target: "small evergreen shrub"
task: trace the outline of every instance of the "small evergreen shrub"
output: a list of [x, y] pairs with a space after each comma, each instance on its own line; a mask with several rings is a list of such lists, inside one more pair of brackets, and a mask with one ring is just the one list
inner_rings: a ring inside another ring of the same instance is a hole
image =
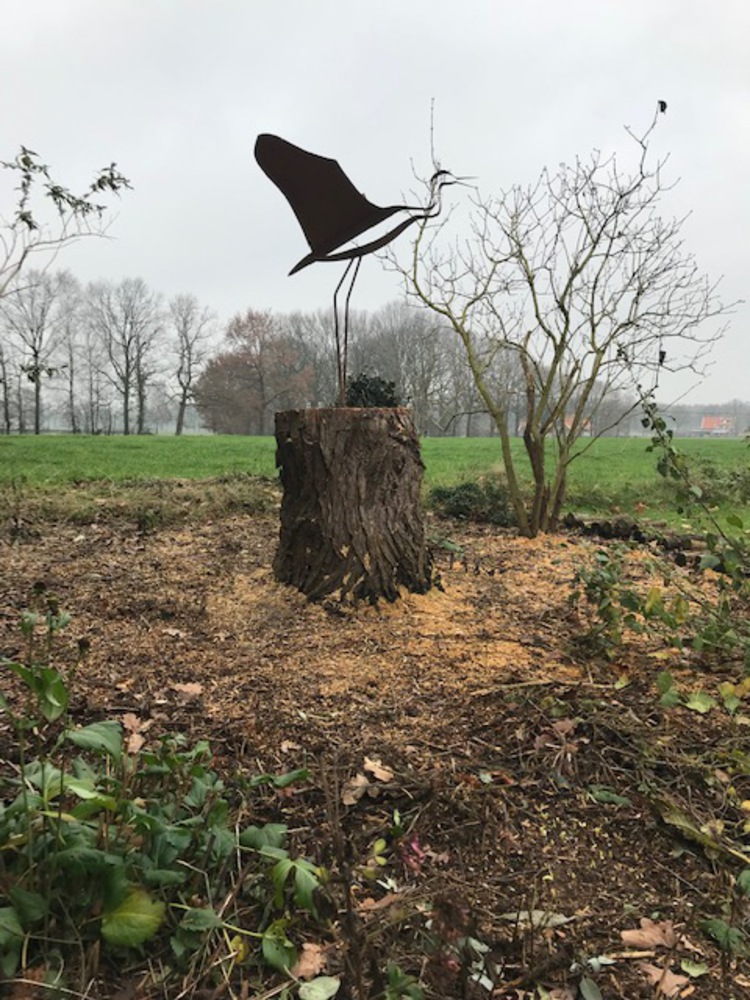
[[475, 480], [464, 481], [454, 485], [433, 487], [429, 495], [430, 506], [442, 516], [461, 520], [492, 524], [503, 527], [513, 527], [516, 523], [516, 519], [507, 485], [501, 477], [494, 475]]

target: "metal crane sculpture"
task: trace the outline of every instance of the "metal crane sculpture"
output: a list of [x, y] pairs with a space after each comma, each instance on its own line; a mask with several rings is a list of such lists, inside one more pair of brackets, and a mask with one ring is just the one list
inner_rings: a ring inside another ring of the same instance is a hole
[[[435, 171], [430, 182], [430, 197], [426, 206], [396, 205], [381, 207], [374, 204], [355, 188], [336, 160], [308, 152], [275, 135], [261, 133], [256, 140], [255, 157], [262, 170], [284, 195], [292, 208], [311, 249], [290, 271], [291, 276], [314, 262], [346, 262], [346, 268], [335, 290], [333, 300], [340, 406], [345, 405], [347, 372], [349, 303], [363, 257], [382, 249], [413, 223], [437, 216], [441, 212], [441, 187], [461, 181], [445, 170]], [[362, 245], [339, 249], [399, 212], [407, 212], [408, 216], [384, 234]], [[345, 300], [343, 330], [339, 322], [338, 295], [353, 267], [353, 272]]]

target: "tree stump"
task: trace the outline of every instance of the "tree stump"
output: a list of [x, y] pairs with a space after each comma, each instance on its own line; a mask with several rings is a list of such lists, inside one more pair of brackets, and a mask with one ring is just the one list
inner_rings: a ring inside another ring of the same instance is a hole
[[408, 408], [327, 408], [284, 411], [276, 414], [277, 463], [283, 487], [279, 544], [273, 564], [277, 580], [293, 585], [314, 601], [335, 594], [342, 598], [396, 601], [400, 587], [422, 594], [431, 587], [431, 561], [427, 550], [420, 504], [420, 488], [424, 470], [418, 439]]

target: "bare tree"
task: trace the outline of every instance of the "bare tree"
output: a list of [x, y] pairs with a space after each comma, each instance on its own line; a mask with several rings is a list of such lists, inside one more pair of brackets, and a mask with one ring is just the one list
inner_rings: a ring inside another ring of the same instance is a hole
[[142, 279], [125, 279], [118, 284], [101, 282], [90, 285], [87, 292], [87, 310], [90, 327], [103, 346], [107, 364], [102, 371], [121, 399], [123, 434], [132, 434], [133, 409], [135, 404], [137, 433], [145, 432], [147, 390], [149, 382], [157, 370], [155, 351], [157, 339], [162, 330], [159, 295], [151, 291]]
[[[616, 158], [596, 153], [552, 173], [544, 170], [535, 185], [514, 187], [495, 198], [473, 199], [472, 238], [446, 248], [440, 239], [442, 227], [423, 222], [415, 241], [410, 263], [402, 268], [409, 292], [448, 322], [462, 343], [477, 390], [499, 433], [505, 470], [520, 530], [530, 536], [556, 527], [565, 497], [569, 464], [591, 443], [580, 441], [604, 399], [633, 380], [655, 384], [660, 370], [696, 369], [722, 331], [714, 322], [727, 312], [712, 284], [683, 247], [682, 220], [661, 218], [658, 209], [666, 188], [662, 176], [664, 161], [650, 165], [649, 142], [657, 118], [641, 137], [629, 131], [637, 156], [633, 168], [622, 170]], [[528, 503], [524, 487], [525, 470], [519, 467], [511, 447], [513, 400], [510, 392], [492, 384], [494, 367], [511, 357], [523, 373], [523, 438], [533, 485]]]
[[63, 326], [66, 297], [72, 289], [75, 281], [68, 272], [51, 273], [29, 270], [24, 283], [8, 291], [0, 301], [0, 324], [8, 336], [15, 341], [20, 351], [20, 369], [34, 389], [33, 419], [34, 433], [38, 435], [41, 431], [42, 382], [59, 374], [59, 368], [53, 358], [60, 344]]
[[174, 374], [178, 387], [177, 399], [178, 407], [175, 432], [178, 436], [183, 433], [187, 404], [192, 400], [196, 381], [205, 363], [207, 355], [206, 348], [213, 334], [214, 314], [207, 308], [202, 308], [194, 294], [181, 294], [174, 297], [169, 304], [169, 315], [173, 335], [172, 345], [177, 364]]
[[8, 349], [0, 342], [0, 388], [2, 391], [2, 399], [0, 403], [2, 410], [2, 421], [3, 433], [8, 436], [11, 433], [12, 425], [12, 394], [13, 389], [11, 360]]
[[102, 223], [105, 206], [99, 202], [100, 196], [118, 192], [130, 186], [126, 178], [118, 172], [114, 163], [98, 172], [94, 180], [81, 195], [76, 195], [53, 178], [49, 167], [40, 160], [38, 154], [23, 146], [13, 161], [0, 161], [0, 168], [10, 172], [18, 181], [15, 209], [12, 216], [7, 217], [0, 211], [0, 299], [12, 288], [17, 286], [30, 258], [36, 255], [46, 256], [48, 263], [66, 245], [87, 236], [103, 236], [106, 230]]

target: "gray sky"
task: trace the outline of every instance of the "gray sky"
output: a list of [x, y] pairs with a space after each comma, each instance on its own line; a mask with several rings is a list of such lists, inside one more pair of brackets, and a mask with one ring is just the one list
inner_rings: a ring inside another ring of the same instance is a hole
[[[685, 228], [686, 244], [712, 278], [721, 278], [724, 299], [747, 297], [750, 224], [750, 4], [745, 0], [561, 0], [264, 0], [2, 0], [0, 158], [12, 158], [21, 142], [36, 150], [71, 187], [88, 183], [94, 169], [115, 160], [135, 186], [119, 203], [110, 242], [79, 245], [58, 260], [82, 279], [140, 277], [165, 296], [192, 291], [224, 319], [245, 308], [283, 310], [328, 308], [338, 272], [333, 265], [316, 265], [288, 279], [287, 271], [308, 249], [287, 203], [256, 166], [252, 150], [258, 132], [272, 131], [305, 148], [338, 159], [355, 184], [378, 204], [394, 203], [413, 187], [412, 172], [430, 173], [430, 102], [435, 98], [435, 143], [442, 164], [459, 174], [472, 174], [483, 193], [534, 180], [542, 168], [593, 150], [628, 150], [624, 126], [647, 127], [659, 97], [670, 103], [654, 140], [655, 152], [670, 155], [668, 175], [681, 181], [665, 202], [664, 215], [693, 212]], [[750, 305], [740, 305], [728, 334], [715, 352], [712, 373], [689, 397], [696, 402], [750, 397]], [[356, 288], [354, 308], [374, 309], [401, 294], [397, 278], [368, 259]], [[676, 393], [692, 384], [682, 379], [665, 387]]]

